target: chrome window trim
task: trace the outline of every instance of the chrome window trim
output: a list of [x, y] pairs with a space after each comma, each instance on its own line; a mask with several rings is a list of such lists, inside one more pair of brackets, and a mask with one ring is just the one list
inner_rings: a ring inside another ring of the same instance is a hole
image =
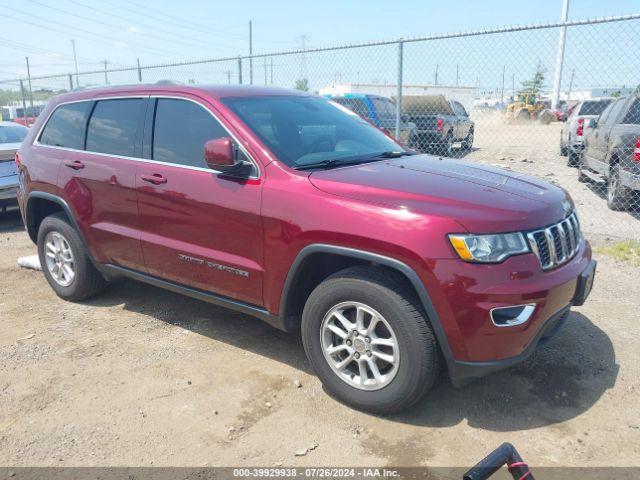
[[197, 167], [148, 159], [111, 154], [51, 145], [43, 144], [39, 142], [42, 132], [50, 120], [54, 112], [62, 106], [76, 103], [89, 102], [95, 102], [103, 100], [134, 99], [156, 99], [163, 98], [189, 101], [201, 107], [214, 118], [230, 136], [254, 166], [258, 172], [256, 176], [247, 177], [248, 180], [256, 180], [261, 178], [261, 169], [259, 164], [223, 122], [208, 108], [201, 103], [193, 99], [175, 95], [149, 94], [147, 95], [123, 95], [91, 98], [78, 100], [73, 100], [59, 103], [49, 114], [39, 130], [32, 145], [40, 147], [50, 148], [93, 155], [103, 156], [165, 166], [176, 167], [196, 171], [208, 172], [217, 175], [222, 174], [225, 172], [203, 167]]

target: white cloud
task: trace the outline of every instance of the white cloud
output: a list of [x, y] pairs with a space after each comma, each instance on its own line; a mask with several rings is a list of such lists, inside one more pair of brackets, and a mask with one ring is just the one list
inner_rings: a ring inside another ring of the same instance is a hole
[[127, 28], [127, 32], [131, 34], [141, 33], [141, 30], [138, 28], [134, 26], [130, 26]]

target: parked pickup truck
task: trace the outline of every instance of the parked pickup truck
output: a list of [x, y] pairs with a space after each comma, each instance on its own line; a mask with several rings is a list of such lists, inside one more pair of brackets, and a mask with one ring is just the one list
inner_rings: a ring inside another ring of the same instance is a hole
[[635, 206], [640, 205], [640, 201], [637, 197], [640, 190], [640, 96], [633, 95], [628, 97], [617, 99], [606, 108], [597, 120], [590, 120], [590, 131], [587, 136], [584, 154], [579, 160], [579, 181], [584, 182], [591, 181], [606, 185], [607, 191], [607, 204], [611, 210], [623, 210]]
[[612, 99], [603, 98], [603, 99], [581, 101], [574, 106], [562, 127], [561, 131], [560, 146], [560, 155], [568, 157], [567, 162], [569, 166], [574, 167], [578, 165], [579, 158], [582, 154], [585, 146], [584, 140], [587, 135], [590, 128], [590, 121], [597, 118], [612, 101]]
[[[591, 289], [596, 267], [569, 194], [559, 187], [521, 174], [457, 160], [440, 158], [409, 151], [363, 119], [328, 99], [304, 92], [251, 86], [200, 86], [138, 85], [86, 90], [52, 98], [15, 156], [20, 178], [18, 200], [27, 231], [37, 247], [45, 278], [59, 297], [79, 302], [99, 293], [106, 281], [125, 276], [261, 318], [275, 327], [300, 334], [310, 364], [332, 396], [359, 409], [382, 413], [399, 412], [420, 399], [435, 382], [443, 365], [456, 385], [523, 361], [560, 328], [573, 305], [582, 305]], [[243, 325], [230, 326], [241, 341]]]
[[462, 104], [454, 100], [448, 100], [442, 95], [426, 95], [422, 96], [407, 96], [402, 99], [402, 108], [408, 120], [416, 125], [416, 132], [409, 146], [419, 151], [446, 156], [451, 156], [456, 143], [463, 149], [469, 149], [473, 146], [474, 132], [474, 124], [469, 118], [468, 114]]

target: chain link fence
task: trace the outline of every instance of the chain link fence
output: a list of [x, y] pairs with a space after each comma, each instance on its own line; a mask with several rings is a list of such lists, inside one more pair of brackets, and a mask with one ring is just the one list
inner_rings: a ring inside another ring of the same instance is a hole
[[[110, 69], [0, 81], [0, 89], [23, 92], [13, 112], [34, 106], [34, 114], [43, 99], [71, 89], [108, 85], [167, 82], [269, 85], [306, 90], [330, 97], [400, 139], [406, 146], [420, 151], [486, 164], [544, 179], [568, 189], [578, 207], [584, 232], [593, 237], [640, 240], [640, 67], [637, 54], [640, 50], [640, 14], [617, 17], [436, 35], [425, 37], [178, 63]], [[563, 30], [565, 42], [559, 42]]]

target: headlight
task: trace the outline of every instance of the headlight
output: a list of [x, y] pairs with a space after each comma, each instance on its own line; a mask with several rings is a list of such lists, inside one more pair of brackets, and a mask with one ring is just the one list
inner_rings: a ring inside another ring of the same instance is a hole
[[529, 252], [528, 245], [522, 233], [508, 233], [506, 234], [474, 235], [468, 234], [451, 234], [448, 236], [451, 243], [461, 259], [470, 262], [495, 263], [499, 262], [511, 256]]

